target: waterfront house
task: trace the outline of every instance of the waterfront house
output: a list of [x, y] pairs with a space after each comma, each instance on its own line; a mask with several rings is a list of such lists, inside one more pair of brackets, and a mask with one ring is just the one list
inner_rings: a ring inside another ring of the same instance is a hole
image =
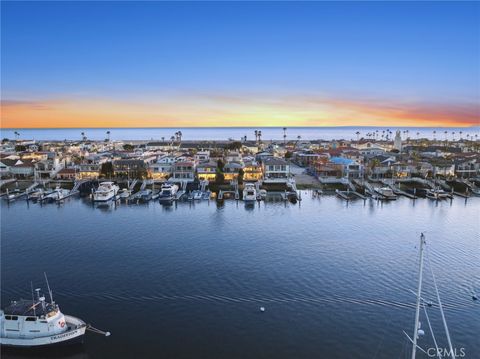
[[181, 161], [183, 162], [178, 162], [173, 165], [173, 175], [171, 179], [171, 180], [176, 181], [183, 181], [190, 182], [194, 181], [195, 177], [195, 166], [193, 161]]
[[64, 168], [59, 171], [58, 172], [56, 176], [57, 179], [70, 180], [74, 180], [76, 179], [77, 171], [75, 168]]
[[158, 180], [165, 179], [169, 178], [172, 172], [172, 165], [168, 163], [163, 163], [157, 162], [149, 165], [149, 172], [151, 176], [154, 180]]
[[113, 169], [115, 177], [136, 178], [140, 179], [147, 178], [148, 174], [147, 167], [145, 161], [141, 159], [122, 159], [113, 161]]
[[237, 180], [239, 176], [241, 170], [243, 170], [243, 163], [239, 162], [230, 162], [225, 165], [223, 170], [224, 174], [224, 178], [226, 182], [227, 181]]
[[197, 175], [198, 179], [203, 180], [214, 181], [216, 180], [216, 176], [217, 164], [210, 162], [206, 163], [202, 163], [196, 166]]
[[0, 178], [7, 177], [11, 175], [10, 168], [12, 166], [14, 166], [17, 160], [5, 158], [5, 157], [1, 159], [0, 160]]
[[252, 160], [250, 161], [246, 161], [243, 169], [244, 173], [243, 178], [244, 181], [255, 181], [262, 180], [263, 178], [263, 173], [262, 166], [256, 161]]
[[476, 177], [480, 175], [480, 155], [468, 156], [470, 157], [462, 156], [463, 157], [458, 156], [454, 159], [455, 169], [455, 176], [462, 178], [469, 178]]
[[12, 166], [10, 166], [10, 172], [14, 177], [19, 178], [28, 178], [34, 175], [35, 167], [35, 163], [31, 160], [16, 160], [15, 164]]
[[312, 171], [316, 177], [321, 178], [341, 178], [343, 175], [343, 166], [329, 162], [318, 161], [313, 167], [313, 171]]
[[363, 165], [349, 158], [341, 157], [331, 157], [330, 162], [335, 165], [338, 165], [342, 167], [342, 177], [350, 179], [354, 179], [363, 177]]
[[264, 177], [264, 183], [287, 183], [291, 177], [290, 170], [290, 165], [284, 159], [273, 157], [266, 157], [262, 162]]
[[42, 160], [34, 163], [35, 178], [55, 178], [58, 172], [63, 168], [63, 164], [58, 157], [57, 158], [54, 153], [52, 158], [51, 157], [46, 160]]

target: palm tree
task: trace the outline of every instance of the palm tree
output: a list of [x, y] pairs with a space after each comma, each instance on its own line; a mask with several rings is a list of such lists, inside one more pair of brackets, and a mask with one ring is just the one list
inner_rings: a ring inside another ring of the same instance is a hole
[[462, 135], [463, 131], [459, 131], [460, 136], [460, 140], [462, 140]]
[[107, 141], [110, 141], [110, 131], [108, 131], [110, 130], [106, 131], [107, 139]]
[[165, 141], [165, 137], [161, 137], [163, 143]]
[[258, 142], [258, 130], [256, 130], [254, 131], [255, 135], [255, 141]]
[[286, 144], [286, 132], [287, 128], [285, 127], [283, 127], [283, 131], [284, 145]]
[[85, 132], [81, 132], [82, 137], [82, 141], [86, 141], [87, 139]]
[[419, 134], [420, 134], [417, 130], [416, 134], [417, 136], [417, 141], [419, 138]]
[[455, 141], [455, 131], [452, 131], [452, 140]]
[[445, 140], [447, 143], [448, 139], [447, 137], [448, 131], [445, 130], [444, 132], [445, 136]]
[[357, 142], [359, 142], [359, 138], [360, 132], [358, 131], [356, 132], [357, 138]]
[[261, 142], [262, 131], [260, 130], [259, 129], [258, 134], [259, 142]]
[[178, 131], [178, 138], [179, 142], [181, 142], [182, 136], [183, 135], [181, 131]]
[[295, 148], [296, 148], [299, 141], [300, 141], [301, 137], [299, 134], [297, 137], [297, 140], [295, 144]]
[[175, 140], [175, 136], [171, 136], [170, 141], [171, 139], [171, 146], [172, 146]]
[[434, 130], [433, 133], [433, 140], [437, 139], [436, 138], [436, 130]]

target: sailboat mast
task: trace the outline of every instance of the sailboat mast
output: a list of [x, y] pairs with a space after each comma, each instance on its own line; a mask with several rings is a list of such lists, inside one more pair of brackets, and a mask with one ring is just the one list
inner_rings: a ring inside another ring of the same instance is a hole
[[417, 293], [417, 297], [415, 317], [415, 323], [413, 337], [413, 343], [411, 359], [415, 359], [416, 355], [417, 344], [417, 340], [419, 327], [419, 319], [421, 299], [422, 282], [423, 276], [423, 267], [424, 251], [425, 237], [423, 233], [421, 233], [420, 240], [420, 245], [419, 249], [420, 253], [419, 268], [419, 275]]

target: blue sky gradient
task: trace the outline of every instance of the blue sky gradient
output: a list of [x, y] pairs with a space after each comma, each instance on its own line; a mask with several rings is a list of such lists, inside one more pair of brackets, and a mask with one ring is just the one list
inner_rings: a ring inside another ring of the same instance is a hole
[[470, 105], [479, 101], [479, 33], [480, 5], [473, 2], [192, 2], [2, 2], [2, 98], [12, 101], [77, 100], [105, 99], [113, 101], [154, 101], [158, 96], [175, 98], [175, 103], [197, 96], [239, 96], [243, 99], [262, 96], [272, 98], [318, 96], [343, 102], [358, 101], [384, 101], [397, 103]]

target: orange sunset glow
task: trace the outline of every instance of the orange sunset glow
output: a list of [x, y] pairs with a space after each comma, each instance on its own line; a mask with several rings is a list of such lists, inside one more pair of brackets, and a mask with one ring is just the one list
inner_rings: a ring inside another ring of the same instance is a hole
[[168, 127], [172, 126], [191, 127], [199, 127], [282, 126], [286, 124], [290, 126], [380, 126], [387, 123], [393, 126], [418, 126], [465, 127], [479, 125], [479, 106], [474, 104], [452, 105], [418, 104], [406, 103], [386, 104], [380, 101], [354, 101], [306, 96], [289, 96], [270, 99], [265, 97], [225, 96], [208, 95], [134, 102], [83, 99], [78, 101], [72, 100], [24, 101], [1, 101], [1, 128], [88, 128], [143, 127]]

